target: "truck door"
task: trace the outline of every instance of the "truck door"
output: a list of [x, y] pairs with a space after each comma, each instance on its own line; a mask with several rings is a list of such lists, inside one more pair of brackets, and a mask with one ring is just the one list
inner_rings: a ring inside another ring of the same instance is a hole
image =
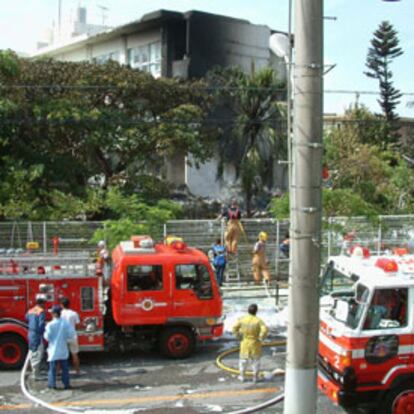
[[174, 278], [173, 282], [175, 286], [173, 298], [173, 313], [175, 317], [208, 316], [221, 313], [217, 308], [217, 302], [214, 297], [210, 273], [207, 267], [203, 264], [176, 264], [174, 267]]
[[169, 283], [166, 270], [162, 264], [127, 264], [125, 269], [124, 292], [124, 298], [122, 306], [122, 324], [128, 325], [147, 324], [163, 324], [168, 316], [170, 305]]
[[413, 362], [412, 357], [411, 330], [409, 325], [407, 305], [408, 305], [408, 288], [389, 288], [385, 289], [376, 289], [373, 294], [362, 328], [361, 337], [366, 339], [364, 342], [364, 358], [366, 362], [365, 367], [361, 372], [361, 383], [379, 383], [385, 380], [388, 374], [397, 366], [405, 365]]

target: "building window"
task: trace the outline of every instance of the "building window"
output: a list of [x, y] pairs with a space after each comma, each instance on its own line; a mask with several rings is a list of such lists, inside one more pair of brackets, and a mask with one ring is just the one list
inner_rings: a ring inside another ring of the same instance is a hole
[[119, 59], [120, 55], [119, 51], [115, 51], [109, 53], [103, 54], [93, 58], [93, 61], [98, 64], [104, 64], [108, 62], [108, 61], [112, 61], [119, 62]]
[[133, 48], [128, 49], [128, 63], [132, 69], [133, 68], [138, 69], [149, 72], [155, 77], [161, 76], [161, 42], [154, 42], [152, 43]]

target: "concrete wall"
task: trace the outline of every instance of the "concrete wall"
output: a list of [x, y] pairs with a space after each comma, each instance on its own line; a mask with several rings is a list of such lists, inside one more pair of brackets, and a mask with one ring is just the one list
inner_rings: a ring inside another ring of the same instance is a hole
[[189, 13], [190, 54], [191, 62], [190, 75], [195, 77], [202, 76], [210, 69], [216, 65], [225, 66], [240, 65], [244, 71], [250, 73], [253, 69], [257, 70], [269, 65], [270, 51], [268, 45], [271, 33], [270, 29], [266, 26], [253, 25], [247, 22], [229, 18], [195, 12]]
[[53, 56], [54, 59], [64, 61], [68, 61], [77, 62], [84, 61], [89, 59], [87, 46], [83, 46], [75, 50]]
[[186, 171], [187, 169], [185, 160], [185, 156], [180, 152], [176, 152], [176, 153], [166, 158], [165, 162], [166, 180], [171, 183], [175, 185], [186, 185]]
[[159, 41], [161, 41], [161, 31], [159, 30], [155, 30], [151, 31], [139, 33], [138, 33], [127, 36], [127, 48], [132, 48], [151, 43]]
[[101, 43], [94, 44], [90, 46], [90, 50], [91, 58], [97, 58], [103, 55], [106, 55], [110, 53], [117, 52], [121, 53], [123, 49], [123, 41], [121, 37], [117, 37], [119, 38], [111, 39], [110, 41], [106, 41]]

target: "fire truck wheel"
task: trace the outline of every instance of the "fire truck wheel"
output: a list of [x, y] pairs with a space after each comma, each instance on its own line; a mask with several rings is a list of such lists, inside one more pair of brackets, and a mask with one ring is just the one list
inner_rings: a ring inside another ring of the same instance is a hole
[[195, 339], [194, 335], [191, 330], [185, 327], [171, 327], [163, 330], [160, 335], [159, 342], [160, 350], [162, 354], [170, 358], [185, 358], [192, 354], [194, 350], [195, 346]]
[[24, 362], [26, 356], [27, 350], [27, 346], [24, 339], [14, 334], [5, 334], [0, 336], [0, 369], [16, 369], [21, 368]]
[[389, 392], [385, 398], [384, 402], [378, 410], [378, 414], [401, 414], [410, 413], [414, 412], [414, 381], [409, 381], [397, 387]]

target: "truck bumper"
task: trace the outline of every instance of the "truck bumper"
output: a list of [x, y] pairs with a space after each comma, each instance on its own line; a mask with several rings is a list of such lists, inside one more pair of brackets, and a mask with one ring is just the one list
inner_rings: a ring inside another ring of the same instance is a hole
[[209, 326], [201, 328], [199, 328], [198, 333], [198, 339], [201, 340], [209, 340], [213, 338], [217, 338], [222, 336], [224, 329], [224, 325], [222, 324], [216, 324], [218, 325]]
[[380, 391], [368, 391], [364, 392], [353, 390], [346, 390], [342, 389], [339, 385], [332, 381], [327, 377], [319, 370], [317, 380], [318, 388], [331, 399], [334, 403], [343, 407], [363, 406], [365, 407], [374, 406], [378, 400], [380, 396]]
[[339, 404], [339, 399], [340, 387], [336, 384], [331, 381], [320, 371], [318, 371], [318, 375], [317, 380], [318, 388], [332, 400], [335, 404]]

